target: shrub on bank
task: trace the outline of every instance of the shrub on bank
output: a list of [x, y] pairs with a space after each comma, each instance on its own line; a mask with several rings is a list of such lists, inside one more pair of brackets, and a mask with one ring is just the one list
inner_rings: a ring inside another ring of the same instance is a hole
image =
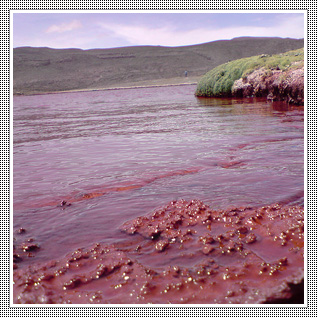
[[[260, 68], [265, 68], [269, 72], [274, 69], [286, 70], [293, 67], [302, 67], [304, 60], [304, 48], [296, 50], [290, 51], [282, 54], [270, 55], [263, 54], [261, 55], [235, 60], [218, 66], [204, 75], [197, 85], [196, 96], [207, 97], [230, 97], [232, 94], [232, 88], [235, 81], [241, 78], [245, 78], [254, 71]], [[301, 63], [294, 63], [299, 62]]]

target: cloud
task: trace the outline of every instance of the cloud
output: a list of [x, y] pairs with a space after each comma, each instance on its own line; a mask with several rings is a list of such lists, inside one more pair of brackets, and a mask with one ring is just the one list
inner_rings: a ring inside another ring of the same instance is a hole
[[[211, 14], [211, 18], [196, 23], [191, 23], [183, 17], [179, 19], [134, 19], [127, 15], [124, 20], [114, 14], [113, 19], [89, 15], [88, 17], [60, 14], [59, 18], [64, 20], [50, 19], [42, 17], [40, 22], [36, 23], [32, 21], [27, 24], [24, 22], [19, 24], [15, 21], [14, 46], [43, 46], [55, 48], [80, 48], [84, 49], [120, 47], [125, 46], [146, 45], [177, 46], [193, 45], [213, 41], [230, 39], [243, 36], [258, 37], [280, 37], [303, 38], [305, 30], [304, 14], [283, 13], [274, 15], [264, 13], [261, 17], [249, 15], [252, 19], [243, 15], [224, 15], [223, 20], [215, 19]], [[85, 26], [79, 21], [86, 21]]]
[[[76, 48], [87, 49], [94, 48], [95, 46], [93, 42], [93, 39], [85, 36], [79, 36], [81, 35], [74, 36], [70, 36], [69, 33], [64, 33], [57, 36], [49, 36], [49, 35], [45, 38], [35, 38], [31, 39], [28, 43], [28, 46], [39, 47], [47, 47], [59, 49], [72, 48]], [[24, 46], [22, 45], [17, 45], [20, 46]]]
[[81, 22], [77, 20], [74, 20], [68, 23], [62, 23], [58, 25], [55, 24], [50, 26], [46, 31], [46, 33], [62, 33], [74, 30], [82, 27], [82, 26]]
[[111, 35], [124, 40], [128, 42], [132, 45], [152, 45], [175, 46], [190, 45], [224, 39], [231, 39], [235, 37], [245, 36], [264, 37], [283, 37], [304, 38], [304, 20], [303, 16], [288, 15], [276, 22], [276, 24], [267, 26], [245, 26], [218, 28], [210, 28], [203, 27], [190, 30], [183, 30], [177, 29], [173, 26], [169, 25], [158, 27], [154, 27], [143, 25], [130, 25], [107, 23], [99, 23], [99, 26], [111, 33]]

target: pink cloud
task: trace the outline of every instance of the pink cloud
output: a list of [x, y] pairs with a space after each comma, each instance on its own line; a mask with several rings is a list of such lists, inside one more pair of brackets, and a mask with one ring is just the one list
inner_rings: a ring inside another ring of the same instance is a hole
[[46, 31], [46, 33], [62, 33], [74, 30], [82, 27], [82, 26], [81, 22], [77, 20], [74, 20], [68, 23], [62, 23], [58, 25], [55, 24], [50, 26]]

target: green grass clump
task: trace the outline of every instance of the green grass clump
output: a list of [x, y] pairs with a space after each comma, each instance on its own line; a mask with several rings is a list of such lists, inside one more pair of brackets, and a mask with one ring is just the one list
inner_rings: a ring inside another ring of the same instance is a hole
[[[282, 70], [288, 69], [291, 67], [298, 67], [303, 65], [304, 57], [304, 48], [291, 51], [282, 54], [270, 55], [261, 55], [235, 60], [218, 66], [207, 73], [206, 73], [198, 83], [195, 95], [197, 96], [210, 97], [230, 97], [232, 87], [235, 81], [241, 78], [245, 78], [254, 71], [260, 68], [265, 68], [269, 70], [278, 68]], [[292, 63], [302, 61], [302, 63], [295, 65]]]

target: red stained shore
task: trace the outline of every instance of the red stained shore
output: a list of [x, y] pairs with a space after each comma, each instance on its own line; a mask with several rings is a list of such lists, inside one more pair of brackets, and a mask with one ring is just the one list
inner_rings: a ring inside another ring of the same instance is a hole
[[102, 304], [140, 304], [144, 303], [163, 304], [210, 304], [273, 303], [300, 303], [303, 295], [304, 261], [304, 211], [302, 207], [273, 205], [256, 209], [252, 208], [239, 208], [215, 211], [199, 200], [188, 201], [180, 200], [170, 203], [146, 216], [138, 217], [122, 225], [121, 230], [127, 234], [127, 239], [119, 244], [107, 245], [98, 243], [87, 249], [78, 249], [61, 259], [19, 269], [17, 264], [22, 258], [23, 251], [30, 253], [39, 251], [31, 245], [27, 250], [20, 247], [15, 247], [14, 293], [14, 303], [75, 304], [79, 303]]

